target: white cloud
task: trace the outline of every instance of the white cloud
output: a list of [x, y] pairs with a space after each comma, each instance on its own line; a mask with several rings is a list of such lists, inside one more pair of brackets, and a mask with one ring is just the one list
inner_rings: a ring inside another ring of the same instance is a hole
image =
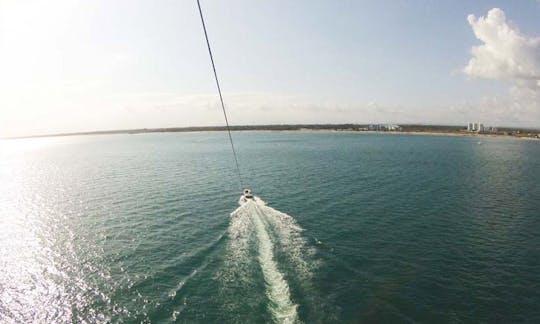
[[[522, 34], [517, 27], [507, 21], [504, 11], [498, 8], [492, 8], [485, 17], [476, 17], [470, 14], [467, 19], [472, 28], [475, 36], [484, 43], [471, 49], [472, 57], [464, 69], [464, 73], [472, 77], [505, 81], [510, 83], [510, 100], [499, 98], [495, 100], [487, 98], [481, 106], [490, 106], [499, 111], [505, 107], [509, 116], [517, 121], [531, 123], [530, 118], [534, 118], [538, 122], [540, 107], [540, 37], [532, 37]], [[491, 101], [496, 101], [489, 104], [484, 104]]]
[[471, 76], [489, 79], [504, 79], [513, 80], [515, 79], [540, 81], [540, 37], [528, 37], [521, 34], [517, 27], [513, 27], [507, 23], [505, 14], [500, 8], [494, 8], [489, 11], [486, 17], [481, 17], [477, 18], [473, 15], [469, 15], [467, 19], [472, 28], [476, 37], [485, 44], [473, 47], [471, 51], [472, 57], [464, 70], [466, 74]]
[[[230, 123], [235, 125], [252, 124], [337, 123], [387, 121], [389, 109], [397, 116], [401, 115], [398, 109], [385, 108], [373, 103], [337, 103], [333, 100], [329, 101], [324, 98], [293, 94], [258, 92], [225, 92], [224, 98]], [[207, 94], [183, 95], [172, 93], [141, 93], [120, 95], [117, 100], [123, 104], [127, 111], [131, 114], [147, 115], [148, 114], [159, 115], [161, 120], [155, 125], [166, 125], [171, 122], [170, 126], [203, 125], [223, 125], [223, 119], [219, 100], [216, 93]]]
[[[393, 105], [382, 104], [372, 101], [368, 102], [348, 101], [338, 102], [332, 99], [310, 95], [261, 92], [224, 92], [224, 98], [230, 123], [234, 125], [265, 124], [346, 123], [416, 123], [420, 121], [424, 123], [459, 124], [464, 122], [460, 119], [453, 119], [447, 113], [447, 107], [442, 106], [436, 107]], [[155, 124], [148, 124], [148, 119], [139, 118], [140, 124], [146, 127], [164, 127], [200, 125], [223, 125], [223, 118], [217, 93], [189, 95], [185, 95], [163, 92], [149, 93], [125, 94], [114, 98], [126, 108], [126, 116], [144, 116], [153, 115]]]

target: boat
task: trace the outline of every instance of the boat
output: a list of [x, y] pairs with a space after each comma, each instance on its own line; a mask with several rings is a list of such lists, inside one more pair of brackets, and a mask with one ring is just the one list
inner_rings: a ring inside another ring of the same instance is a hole
[[249, 201], [254, 201], [254, 197], [250, 189], [245, 189], [244, 188], [243, 193], [239, 200], [239, 204], [242, 205], [248, 202]]
[[243, 196], [247, 199], [254, 199], [254, 197], [250, 189], [244, 189], [243, 194]]
[[253, 195], [252, 191], [249, 189], [245, 189], [244, 188], [243, 193], [240, 197], [239, 202], [240, 205], [243, 205], [251, 201], [256, 203], [257, 204], [262, 205], [266, 204], [258, 197]]

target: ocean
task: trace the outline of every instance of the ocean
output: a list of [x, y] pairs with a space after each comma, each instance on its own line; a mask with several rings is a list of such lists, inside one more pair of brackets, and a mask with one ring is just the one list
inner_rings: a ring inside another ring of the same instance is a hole
[[[55, 137], [0, 141], [0, 322], [57, 323], [69, 322], [292, 323], [334, 323], [413, 322], [436, 323], [487, 322], [491, 323], [540, 322], [540, 142], [509, 139], [450, 136], [282, 132], [233, 132], [244, 183], [239, 183], [226, 133], [220, 132]], [[244, 186], [266, 202], [265, 206], [252, 204], [239, 208], [238, 199]]]

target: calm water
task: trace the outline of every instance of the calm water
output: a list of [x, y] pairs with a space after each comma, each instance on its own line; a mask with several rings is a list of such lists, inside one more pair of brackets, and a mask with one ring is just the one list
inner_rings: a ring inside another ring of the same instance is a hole
[[293, 312], [297, 321], [308, 322], [540, 322], [540, 142], [499, 139], [478, 139], [459, 137], [348, 134], [256, 133], [234, 133], [245, 181], [271, 208], [232, 217], [240, 191], [225, 133], [156, 134], [73, 137], [1, 141], [0, 149], [0, 322], [117, 322], [279, 322], [275, 310]]

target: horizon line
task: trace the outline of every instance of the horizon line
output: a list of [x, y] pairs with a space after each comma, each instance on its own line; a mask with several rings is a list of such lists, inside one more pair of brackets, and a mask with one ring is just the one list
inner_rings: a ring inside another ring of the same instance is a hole
[[[456, 130], [461, 128], [466, 129], [468, 125], [442, 124], [431, 124], [413, 123], [409, 124], [381, 123], [338, 123], [334, 124], [271, 124], [249, 125], [230, 125], [230, 131], [237, 131], [264, 130], [273, 130], [277, 131], [290, 130], [299, 130], [306, 128], [325, 130], [355, 128], [366, 127], [370, 125], [395, 125], [409, 127], [439, 127], [446, 128], [450, 127]], [[169, 127], [143, 128], [106, 130], [86, 131], [29, 135], [0, 137], [1, 140], [51, 137], [82, 136], [95, 135], [130, 134], [153, 133], [182, 132], [213, 131], [227, 131], [227, 126], [191, 126]], [[540, 128], [502, 126], [491, 126], [505, 130], [531, 130], [538, 131]]]

